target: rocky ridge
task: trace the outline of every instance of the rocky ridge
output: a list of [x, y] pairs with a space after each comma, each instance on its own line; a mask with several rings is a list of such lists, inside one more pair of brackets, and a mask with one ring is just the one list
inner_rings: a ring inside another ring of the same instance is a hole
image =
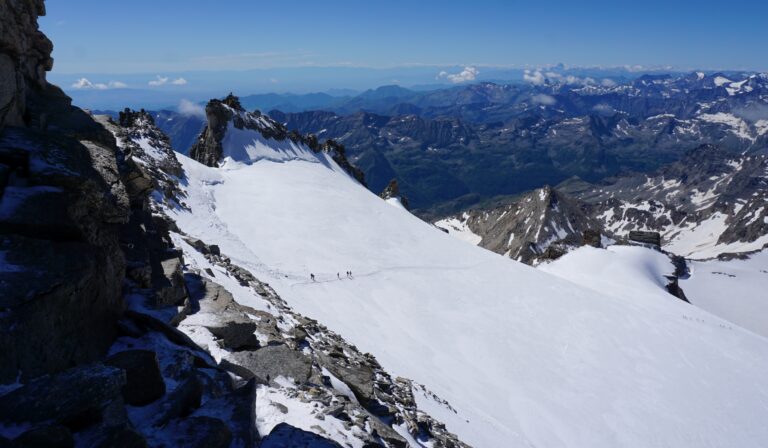
[[120, 229], [128, 222], [130, 200], [117, 165], [117, 148], [113, 136], [81, 110], [71, 106], [71, 100], [59, 89], [46, 82], [45, 71], [51, 68], [51, 44], [37, 28], [37, 16], [46, 12], [42, 1], [15, 1], [0, 4], [0, 87], [2, 91], [0, 121], [0, 249], [5, 267], [0, 277], [0, 384], [29, 380], [40, 375], [55, 373], [78, 364], [93, 361], [104, 354], [117, 332], [117, 323], [123, 308], [121, 288], [125, 270], [125, 261], [120, 246]]
[[[525, 233], [524, 243], [540, 248], [548, 247], [556, 240], [559, 246], [588, 230], [597, 231], [614, 240], [630, 241], [633, 232], [656, 232], [666, 251], [690, 258], [710, 258], [731, 253], [748, 252], [764, 248], [768, 241], [768, 210], [765, 205], [768, 188], [768, 158], [764, 155], [733, 155], [710, 145], [704, 145], [687, 152], [683, 159], [649, 174], [631, 174], [618, 177], [597, 185], [572, 178], [555, 189], [545, 188], [513, 200], [510, 204], [487, 210], [474, 210], [440, 220], [435, 224], [451, 231], [468, 231], [477, 235], [477, 244], [497, 252], [518, 258], [515, 251], [509, 252], [510, 246], [499, 243], [502, 235], [521, 235], [514, 229], [527, 228], [529, 223], [509, 214], [511, 210], [523, 209], [525, 218], [535, 215], [536, 194], [546, 197], [553, 193], [564, 201], [572, 216], [563, 223], [541, 214], [545, 227], [567, 229], [558, 239], [547, 233], [530, 235]], [[702, 227], [710, 229], [713, 234], [696, 236]], [[520, 261], [537, 263], [536, 258], [522, 257]]]
[[221, 162], [224, 155], [222, 144], [229, 126], [239, 130], [251, 130], [257, 132], [266, 139], [278, 141], [290, 140], [294, 143], [306, 146], [315, 153], [322, 152], [329, 153], [335, 162], [357, 180], [365, 185], [364, 174], [347, 160], [344, 146], [330, 138], [321, 144], [316, 136], [311, 134], [303, 135], [295, 131], [288, 131], [286, 127], [258, 111], [248, 112], [242, 107], [238, 98], [230, 93], [224, 100], [212, 99], [206, 106], [206, 113], [207, 123], [197, 141], [189, 150], [190, 157], [208, 166], [216, 167]]
[[[524, 195], [511, 204], [488, 210], [474, 210], [458, 216], [437, 221], [435, 225], [447, 231], [456, 230], [456, 225], [462, 226], [480, 238], [478, 245], [482, 247], [528, 264], [535, 264], [542, 260], [556, 258], [565, 253], [571, 248], [581, 246], [589, 236], [589, 231], [597, 231], [599, 224], [586, 214], [579, 203], [556, 190], [547, 186]], [[599, 236], [596, 244], [600, 246]]]

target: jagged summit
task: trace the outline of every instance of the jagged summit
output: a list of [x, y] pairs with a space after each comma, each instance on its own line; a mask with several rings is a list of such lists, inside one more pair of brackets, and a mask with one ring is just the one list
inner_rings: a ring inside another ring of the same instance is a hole
[[[242, 106], [238, 97], [234, 95], [230, 92], [221, 102], [235, 110], [239, 111], [243, 111], [245, 110]], [[216, 100], [211, 100], [214, 101]]]
[[190, 157], [208, 166], [216, 167], [226, 158], [241, 162], [251, 163], [260, 160], [286, 161], [296, 159], [316, 161], [316, 155], [321, 153], [329, 155], [332, 160], [359, 182], [365, 184], [362, 172], [351, 164], [346, 157], [344, 146], [330, 139], [320, 143], [315, 135], [310, 134], [304, 135], [288, 130], [285, 126], [257, 110], [250, 112], [243, 109], [238, 97], [230, 94], [222, 100], [212, 99], [206, 107], [207, 124], [197, 141], [190, 150]]

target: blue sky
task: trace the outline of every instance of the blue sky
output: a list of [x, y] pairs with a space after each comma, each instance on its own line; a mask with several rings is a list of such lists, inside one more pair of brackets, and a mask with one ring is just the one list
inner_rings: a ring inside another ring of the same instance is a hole
[[768, 45], [768, 2], [753, 0], [736, 2], [714, 1], [526, 1], [506, 0], [440, 1], [430, 0], [408, 1], [247, 1], [133, 0], [126, 2], [83, 0], [49, 0], [41, 26], [55, 44], [56, 73], [155, 73], [200, 70], [238, 70], [283, 67], [326, 66], [396, 67], [414, 65], [541, 65], [561, 62], [572, 65], [671, 65], [682, 68], [768, 69], [765, 50]]
[[[224, 0], [218, 2], [191, 0], [133, 0], [125, 2], [86, 0], [47, 0], [47, 16], [40, 19], [41, 28], [54, 42], [54, 69], [48, 78], [71, 95], [79, 106], [98, 109], [121, 107], [167, 107], [185, 100], [199, 101], [233, 92], [240, 95], [273, 92], [303, 93], [344, 89], [362, 90], [393, 84], [414, 88], [474, 81], [523, 82], [525, 70], [562, 63], [572, 67], [637, 66], [681, 70], [768, 70], [768, 0], [748, 0], [739, 2], [659, 0], [627, 1], [410, 0], [369, 1], [365, 0], [290, 1]], [[614, 72], [617, 77], [633, 74]], [[605, 77], [609, 72], [590, 76]]]

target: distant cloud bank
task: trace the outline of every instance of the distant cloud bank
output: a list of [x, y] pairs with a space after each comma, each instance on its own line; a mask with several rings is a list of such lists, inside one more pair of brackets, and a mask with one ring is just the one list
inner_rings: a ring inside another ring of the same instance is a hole
[[165, 76], [157, 75], [156, 79], [148, 81], [148, 85], [154, 87], [162, 86], [168, 84], [179, 86], [188, 84], [188, 82], [185, 78], [181, 77], [176, 79], [171, 80], [169, 77]]
[[86, 78], [80, 78], [74, 83], [70, 86], [74, 89], [83, 90], [96, 90], [119, 89], [126, 88], [129, 86], [127, 84], [119, 81], [110, 81], [107, 83], [94, 83]]
[[446, 79], [452, 83], [457, 84], [475, 80], [480, 72], [476, 67], [466, 66], [460, 73], [452, 74], [445, 71], [440, 72], [437, 77], [439, 79]]
[[531, 99], [533, 103], [546, 106], [550, 106], [556, 104], [556, 99], [550, 95], [542, 94], [532, 95]]
[[525, 81], [538, 86], [546, 84], [562, 84], [586, 86], [595, 86], [600, 85], [604, 87], [613, 87], [617, 85], [616, 82], [608, 78], [604, 79], [599, 82], [590, 77], [581, 78], [573, 75], [565, 75], [555, 72], [543, 72], [539, 70], [525, 70], [523, 76], [524, 81]]

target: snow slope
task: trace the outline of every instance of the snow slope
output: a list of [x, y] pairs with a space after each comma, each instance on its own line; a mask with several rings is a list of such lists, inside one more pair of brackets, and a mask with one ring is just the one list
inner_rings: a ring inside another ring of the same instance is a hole
[[[636, 292], [619, 282], [582, 286], [563, 278], [529, 267], [458, 240], [378, 198], [356, 183], [324, 153], [285, 158], [288, 149], [271, 156], [260, 145], [255, 151], [224, 148], [229, 157], [220, 168], [209, 168], [179, 154], [186, 175], [184, 204], [190, 208], [166, 210], [184, 232], [221, 247], [222, 252], [272, 286], [296, 311], [318, 320], [379, 359], [385, 369], [426, 386], [415, 393], [420, 406], [465, 441], [477, 447], [765, 447], [768, 440], [768, 341], [671, 297], [646, 277]], [[229, 141], [262, 141], [240, 136]], [[349, 269], [354, 273], [351, 280], [342, 275]], [[652, 260], [650, 273], [661, 268]], [[313, 272], [319, 281], [308, 280]]]
[[689, 262], [690, 277], [679, 281], [688, 299], [694, 304], [712, 313], [764, 336], [768, 338], [768, 251], [762, 251], [744, 260], [734, 260], [726, 261], [714, 260]]

